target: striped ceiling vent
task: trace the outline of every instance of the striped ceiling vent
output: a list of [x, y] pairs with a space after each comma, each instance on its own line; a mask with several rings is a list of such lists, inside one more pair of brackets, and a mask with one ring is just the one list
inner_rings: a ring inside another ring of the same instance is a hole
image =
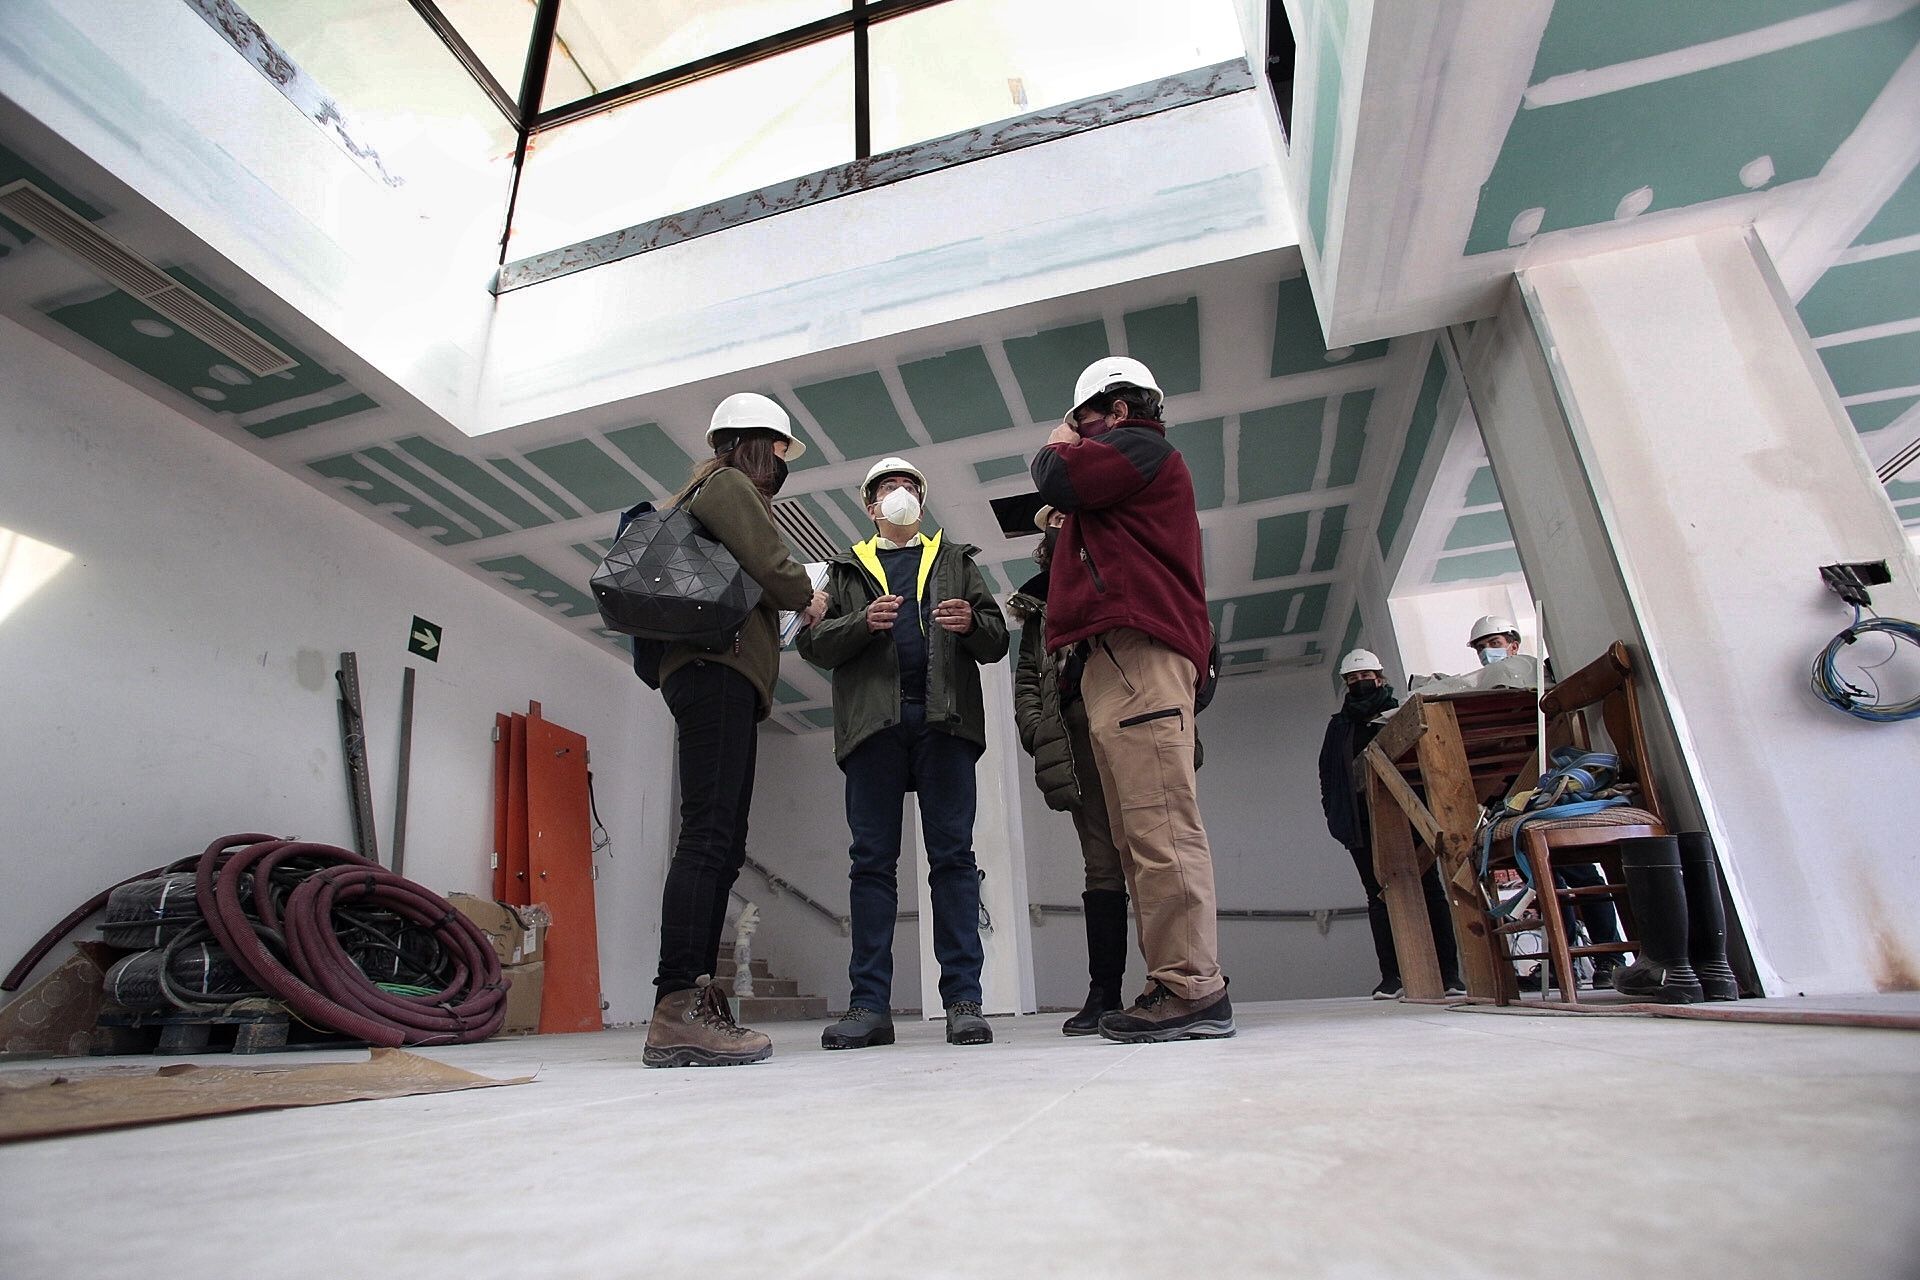
[[823, 530], [797, 499], [773, 503], [773, 515], [786, 537], [797, 559], [809, 563], [823, 563], [831, 560], [843, 550], [838, 540]]
[[298, 361], [165, 273], [33, 183], [23, 179], [0, 186], [0, 212], [218, 351], [222, 356], [259, 378], [295, 368]]

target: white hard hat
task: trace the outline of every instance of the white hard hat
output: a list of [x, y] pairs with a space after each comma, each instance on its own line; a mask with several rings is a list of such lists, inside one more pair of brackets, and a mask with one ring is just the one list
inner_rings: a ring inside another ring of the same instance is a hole
[[1153, 375], [1144, 363], [1128, 357], [1108, 356], [1088, 366], [1079, 377], [1076, 383], [1072, 408], [1076, 410], [1086, 405], [1088, 401], [1116, 386], [1129, 385], [1143, 388], [1164, 395]]
[[1510, 619], [1496, 615], [1488, 615], [1480, 618], [1473, 625], [1468, 641], [1469, 645], [1489, 636], [1508, 633], [1519, 634], [1519, 627]]
[[722, 400], [713, 413], [706, 436], [709, 447], [714, 447], [717, 438], [726, 433], [757, 430], [775, 433], [788, 441], [787, 459], [793, 460], [805, 453], [806, 444], [794, 436], [789, 416], [779, 404], [769, 397], [755, 393], [735, 393]]
[[891, 456], [882, 459], [871, 467], [862, 484], [862, 500], [870, 500], [871, 491], [877, 481], [888, 475], [907, 475], [918, 482], [923, 500], [927, 490], [927, 482], [923, 472], [902, 457]]
[[1341, 661], [1338, 668], [1338, 674], [1342, 677], [1355, 672], [1364, 671], [1383, 671], [1383, 665], [1378, 656], [1368, 650], [1356, 648], [1348, 653]]

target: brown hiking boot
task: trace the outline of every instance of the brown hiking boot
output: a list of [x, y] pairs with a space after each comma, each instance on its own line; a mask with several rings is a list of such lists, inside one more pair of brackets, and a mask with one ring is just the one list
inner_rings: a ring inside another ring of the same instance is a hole
[[1225, 989], [1194, 1002], [1183, 998], [1155, 979], [1144, 994], [1128, 1009], [1103, 1014], [1099, 1023], [1099, 1035], [1109, 1040], [1131, 1043], [1232, 1037], [1235, 1033], [1231, 1004]]
[[703, 975], [697, 987], [671, 993], [658, 1001], [649, 1025], [647, 1041], [642, 1062], [649, 1067], [715, 1066], [738, 1065], [761, 1061], [772, 1055], [769, 1036], [737, 1025], [721, 988]]

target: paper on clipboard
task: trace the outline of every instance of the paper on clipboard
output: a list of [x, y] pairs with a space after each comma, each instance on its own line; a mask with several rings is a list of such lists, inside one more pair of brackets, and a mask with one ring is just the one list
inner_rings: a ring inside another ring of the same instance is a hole
[[[799, 631], [800, 613], [791, 611], [781, 611], [780, 616], [780, 644], [782, 648], [790, 647]], [[808, 563], [803, 566], [807, 572], [813, 589], [818, 590], [824, 589], [829, 566], [826, 562]]]

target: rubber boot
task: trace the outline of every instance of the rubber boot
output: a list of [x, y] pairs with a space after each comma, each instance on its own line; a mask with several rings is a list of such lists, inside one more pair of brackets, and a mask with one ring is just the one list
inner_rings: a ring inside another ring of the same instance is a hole
[[1121, 991], [1126, 965], [1129, 935], [1126, 892], [1114, 890], [1092, 890], [1082, 893], [1089, 955], [1090, 988], [1085, 1006], [1062, 1025], [1063, 1034], [1074, 1036], [1098, 1035], [1101, 1014], [1122, 1009]]
[[1657, 837], [1628, 837], [1619, 842], [1624, 877], [1640, 935], [1641, 952], [1632, 964], [1615, 969], [1613, 983], [1615, 991], [1639, 1000], [1673, 1004], [1699, 1003], [1704, 997], [1702, 987], [1690, 963], [1688, 949], [1688, 904], [1678, 844], [1674, 836]]
[[1726, 958], [1726, 921], [1711, 834], [1705, 832], [1682, 832], [1676, 837], [1682, 863], [1688, 909], [1690, 961], [1708, 1001], [1730, 1001], [1739, 999], [1739, 983]]

